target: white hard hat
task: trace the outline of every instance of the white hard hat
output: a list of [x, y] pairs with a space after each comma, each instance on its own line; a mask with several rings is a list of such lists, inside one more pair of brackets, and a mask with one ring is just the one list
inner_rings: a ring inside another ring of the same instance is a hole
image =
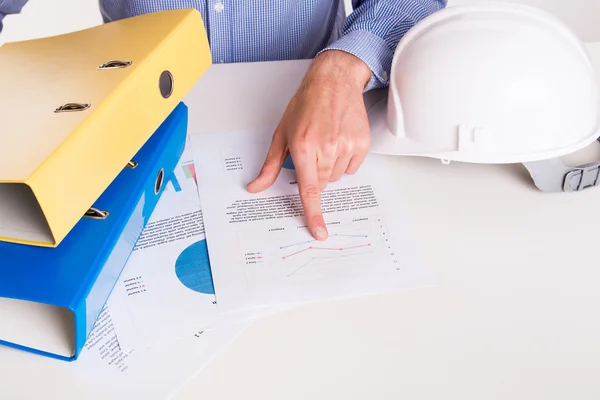
[[371, 151], [377, 153], [438, 158], [445, 162], [454, 161], [476, 163], [524, 163], [539, 188], [545, 191], [574, 190], [599, 184], [598, 169], [587, 171], [566, 167], [558, 158], [588, 146], [600, 137], [600, 103], [596, 72], [584, 45], [570, 29], [553, 15], [533, 7], [516, 4], [491, 2], [445, 8], [424, 19], [407, 32], [398, 45], [393, 58], [388, 95], [369, 110], [372, 138]]

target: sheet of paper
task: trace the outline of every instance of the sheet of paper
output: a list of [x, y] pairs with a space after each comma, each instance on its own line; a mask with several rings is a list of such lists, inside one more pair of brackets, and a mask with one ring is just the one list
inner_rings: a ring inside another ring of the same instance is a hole
[[212, 279], [196, 182], [194, 164], [187, 146], [176, 170], [140, 238], [107, 303], [113, 311], [113, 319], [119, 341], [124, 349], [149, 347], [165, 341], [172, 341], [189, 332], [208, 328], [214, 325], [218, 313]]
[[66, 368], [70, 374], [82, 381], [87, 383], [98, 398], [114, 399], [127, 398], [150, 400], [167, 400], [192, 378], [243, 331], [245, 325], [223, 325], [219, 328], [198, 332], [190, 332], [177, 343], [149, 349], [122, 351], [115, 333], [111, 317], [112, 309], [105, 307], [88, 339], [79, 359], [75, 362], [58, 364], [57, 368]]
[[254, 194], [247, 192], [246, 186], [260, 171], [270, 144], [272, 128], [249, 131], [238, 131], [191, 136], [212, 271], [219, 312], [233, 313], [259, 306], [277, 306], [383, 292], [431, 284], [430, 272], [423, 264], [403, 215], [398, 195], [392, 188], [391, 177], [381, 163], [381, 159], [369, 156], [357, 174], [344, 176], [341, 181], [329, 184], [322, 196], [322, 206], [330, 237], [325, 241], [315, 241], [305, 225], [293, 162], [288, 157], [276, 182], [265, 192]]

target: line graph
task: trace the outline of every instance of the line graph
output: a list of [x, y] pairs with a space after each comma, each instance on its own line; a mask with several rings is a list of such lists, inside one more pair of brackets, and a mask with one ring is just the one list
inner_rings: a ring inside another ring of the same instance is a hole
[[[310, 239], [312, 240], [302, 241], [304, 242], [295, 243], [279, 247], [281, 248], [279, 249], [283, 249], [287, 248], [304, 244], [312, 243], [317, 241], [317, 239]], [[359, 235], [345, 234], [341, 234], [335, 233], [337, 234], [329, 235], [329, 238], [334, 237], [359, 237], [366, 238], [369, 236], [365, 235]]]
[[313, 257], [311, 258], [303, 264], [298, 267], [298, 268], [287, 274], [288, 278], [289, 277], [297, 272], [314, 261], [319, 260], [323, 260], [333, 258], [341, 258], [350, 257], [354, 255], [340, 255], [338, 256], [332, 256], [326, 257], [328, 256], [317, 257]]
[[329, 235], [327, 240], [321, 241], [313, 238], [305, 226], [279, 226], [268, 229], [238, 231], [239, 248], [243, 251], [243, 258], [247, 282], [279, 279], [287, 280], [320, 281], [324, 276], [348, 275], [352, 276], [360, 274], [366, 268], [374, 264], [383, 265], [387, 268], [395, 268], [395, 251], [389, 243], [385, 226], [380, 217], [363, 217], [365, 218], [330, 221], [328, 225]]
[[326, 247], [310, 246], [303, 249], [282, 257], [282, 259], [286, 259], [291, 257], [302, 253], [306, 251], [313, 250], [337, 251], [341, 251], [348, 250], [356, 248], [366, 247], [370, 246], [370, 242], [369, 244], [360, 245], [345, 247]]

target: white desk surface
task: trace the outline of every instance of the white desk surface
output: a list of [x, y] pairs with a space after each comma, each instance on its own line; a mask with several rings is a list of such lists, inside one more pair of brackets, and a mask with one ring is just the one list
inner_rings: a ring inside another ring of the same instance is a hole
[[[351, 300], [310, 305], [258, 320], [180, 391], [174, 400], [199, 399], [258, 399], [262, 400], [329, 399], [447, 399], [600, 400], [600, 253], [598, 249], [600, 187], [577, 193], [539, 193], [521, 166], [442, 165], [439, 161], [411, 158], [389, 158], [389, 168], [393, 169], [403, 195], [397, 202], [407, 213], [437, 282], [435, 287]], [[276, 124], [307, 66], [307, 61], [247, 65], [214, 65], [186, 99], [191, 111], [190, 132], [234, 129]], [[89, 399], [93, 391], [54, 369], [55, 361], [0, 347], [0, 399]], [[600, 42], [589, 46], [593, 56], [600, 63]]]

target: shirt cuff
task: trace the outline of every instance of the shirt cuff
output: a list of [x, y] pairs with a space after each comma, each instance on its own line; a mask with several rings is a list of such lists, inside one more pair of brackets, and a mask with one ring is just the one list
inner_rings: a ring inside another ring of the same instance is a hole
[[386, 87], [389, 85], [389, 77], [391, 65], [394, 53], [383, 39], [376, 35], [368, 31], [362, 30], [353, 30], [343, 35], [333, 43], [322, 50], [318, 54], [330, 50], [341, 50], [356, 56], [368, 65], [372, 72], [372, 76], [364, 91], [366, 91], [377, 88]]

